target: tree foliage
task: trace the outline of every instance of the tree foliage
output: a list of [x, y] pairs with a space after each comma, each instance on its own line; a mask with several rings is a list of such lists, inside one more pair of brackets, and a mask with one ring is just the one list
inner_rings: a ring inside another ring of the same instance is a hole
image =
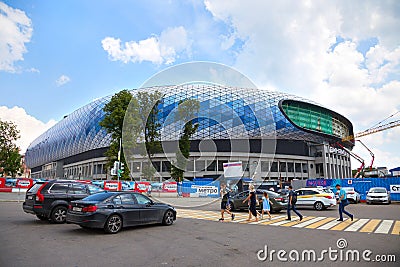
[[[158, 107], [159, 101], [162, 95], [158, 92], [153, 93], [143, 92], [138, 92], [135, 97], [127, 90], [123, 90], [113, 96], [109, 103], [106, 104], [103, 109], [106, 114], [100, 125], [106, 129], [112, 136], [112, 141], [109, 149], [105, 154], [108, 159], [107, 167], [113, 166], [113, 162], [117, 160], [120, 139], [123, 139], [123, 148], [127, 153], [121, 152], [121, 161], [126, 165], [126, 170], [121, 178], [126, 179], [130, 178], [127, 162], [134, 159], [125, 159], [125, 155], [133, 155], [135, 150], [140, 152], [143, 156], [147, 154], [151, 155], [161, 151], [161, 144], [159, 140], [159, 130], [161, 125], [158, 121], [159, 111]], [[154, 168], [147, 168], [142, 174], [145, 176], [153, 176], [155, 172]]]
[[19, 149], [16, 145], [15, 142], [20, 138], [19, 131], [14, 123], [0, 120], [0, 174], [10, 175], [14, 178], [21, 169], [21, 156], [19, 153]]
[[199, 100], [193, 99], [188, 99], [181, 102], [178, 107], [177, 119], [184, 122], [184, 128], [179, 140], [179, 151], [176, 152], [176, 163], [171, 165], [171, 177], [177, 181], [181, 181], [183, 178], [185, 168], [190, 155], [190, 139], [197, 130], [198, 124], [193, 122], [195, 113], [197, 113], [200, 108]]
[[[104, 119], [100, 122], [100, 126], [106, 129], [107, 133], [111, 134], [112, 140], [109, 148], [105, 154], [107, 157], [108, 161], [106, 165], [109, 168], [113, 166], [114, 161], [118, 160], [118, 154], [120, 143], [120, 141], [122, 138], [123, 125], [126, 112], [131, 101], [132, 97], [131, 93], [127, 90], [122, 90], [114, 95], [108, 103], [104, 106], [103, 110], [105, 113]], [[129, 173], [124, 154], [121, 147], [120, 161], [125, 165], [127, 170], [122, 173], [121, 179], [129, 179]]]

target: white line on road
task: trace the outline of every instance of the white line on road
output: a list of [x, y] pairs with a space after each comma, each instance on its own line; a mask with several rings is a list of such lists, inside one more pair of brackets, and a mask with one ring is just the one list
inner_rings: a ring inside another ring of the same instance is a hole
[[359, 219], [359, 220], [352, 224], [343, 231], [347, 231], [354, 232], [358, 230], [370, 220], [368, 219]]
[[[342, 222], [342, 221], [339, 221], [335, 220], [336, 221], [332, 221], [317, 228], [317, 229], [321, 229], [326, 230], [331, 228]], [[344, 221], [348, 220], [346, 219], [348, 218], [344, 218], [343, 222]]]
[[393, 224], [393, 220], [383, 220], [381, 224], [379, 226], [375, 231], [375, 233], [380, 233], [387, 234], [391, 228], [392, 224]]
[[308, 221], [302, 222], [304, 223], [297, 224], [291, 227], [301, 228], [312, 224], [318, 221], [325, 219], [327, 217], [317, 217]]

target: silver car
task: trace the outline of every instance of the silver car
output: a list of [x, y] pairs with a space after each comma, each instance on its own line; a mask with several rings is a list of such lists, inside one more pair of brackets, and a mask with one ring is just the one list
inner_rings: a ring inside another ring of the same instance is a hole
[[355, 191], [354, 187], [344, 187], [341, 189], [345, 190], [347, 197], [348, 200], [356, 204], [360, 202], [360, 194], [356, 191]]
[[382, 187], [372, 187], [374, 188], [370, 188], [366, 196], [366, 202], [367, 204], [376, 203], [383, 203], [390, 204], [391, 202], [390, 194], [387, 190], [386, 188]]

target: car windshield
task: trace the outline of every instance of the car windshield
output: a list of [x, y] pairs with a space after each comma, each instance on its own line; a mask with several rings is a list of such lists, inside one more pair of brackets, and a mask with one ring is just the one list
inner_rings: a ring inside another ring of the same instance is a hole
[[100, 202], [105, 200], [110, 197], [114, 195], [116, 193], [108, 192], [103, 192], [99, 193], [96, 194], [92, 195], [91, 195], [83, 199], [83, 200], [88, 201], [96, 201]]
[[371, 191], [369, 192], [374, 193], [386, 193], [386, 189], [382, 188], [373, 188], [369, 190]]

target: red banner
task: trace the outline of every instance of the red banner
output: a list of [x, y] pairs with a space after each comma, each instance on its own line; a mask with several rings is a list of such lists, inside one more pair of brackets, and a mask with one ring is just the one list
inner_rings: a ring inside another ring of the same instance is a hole
[[0, 188], [4, 188], [5, 187], [6, 179], [7, 178], [0, 178]]
[[166, 182], [162, 184], [162, 192], [175, 193], [177, 192], [177, 182]]
[[135, 185], [135, 190], [133, 191], [141, 193], [146, 193], [148, 189], [148, 187], [150, 184], [150, 182], [136, 182]]
[[121, 189], [121, 182], [115, 181], [104, 181], [104, 190], [111, 191], [120, 191]]

